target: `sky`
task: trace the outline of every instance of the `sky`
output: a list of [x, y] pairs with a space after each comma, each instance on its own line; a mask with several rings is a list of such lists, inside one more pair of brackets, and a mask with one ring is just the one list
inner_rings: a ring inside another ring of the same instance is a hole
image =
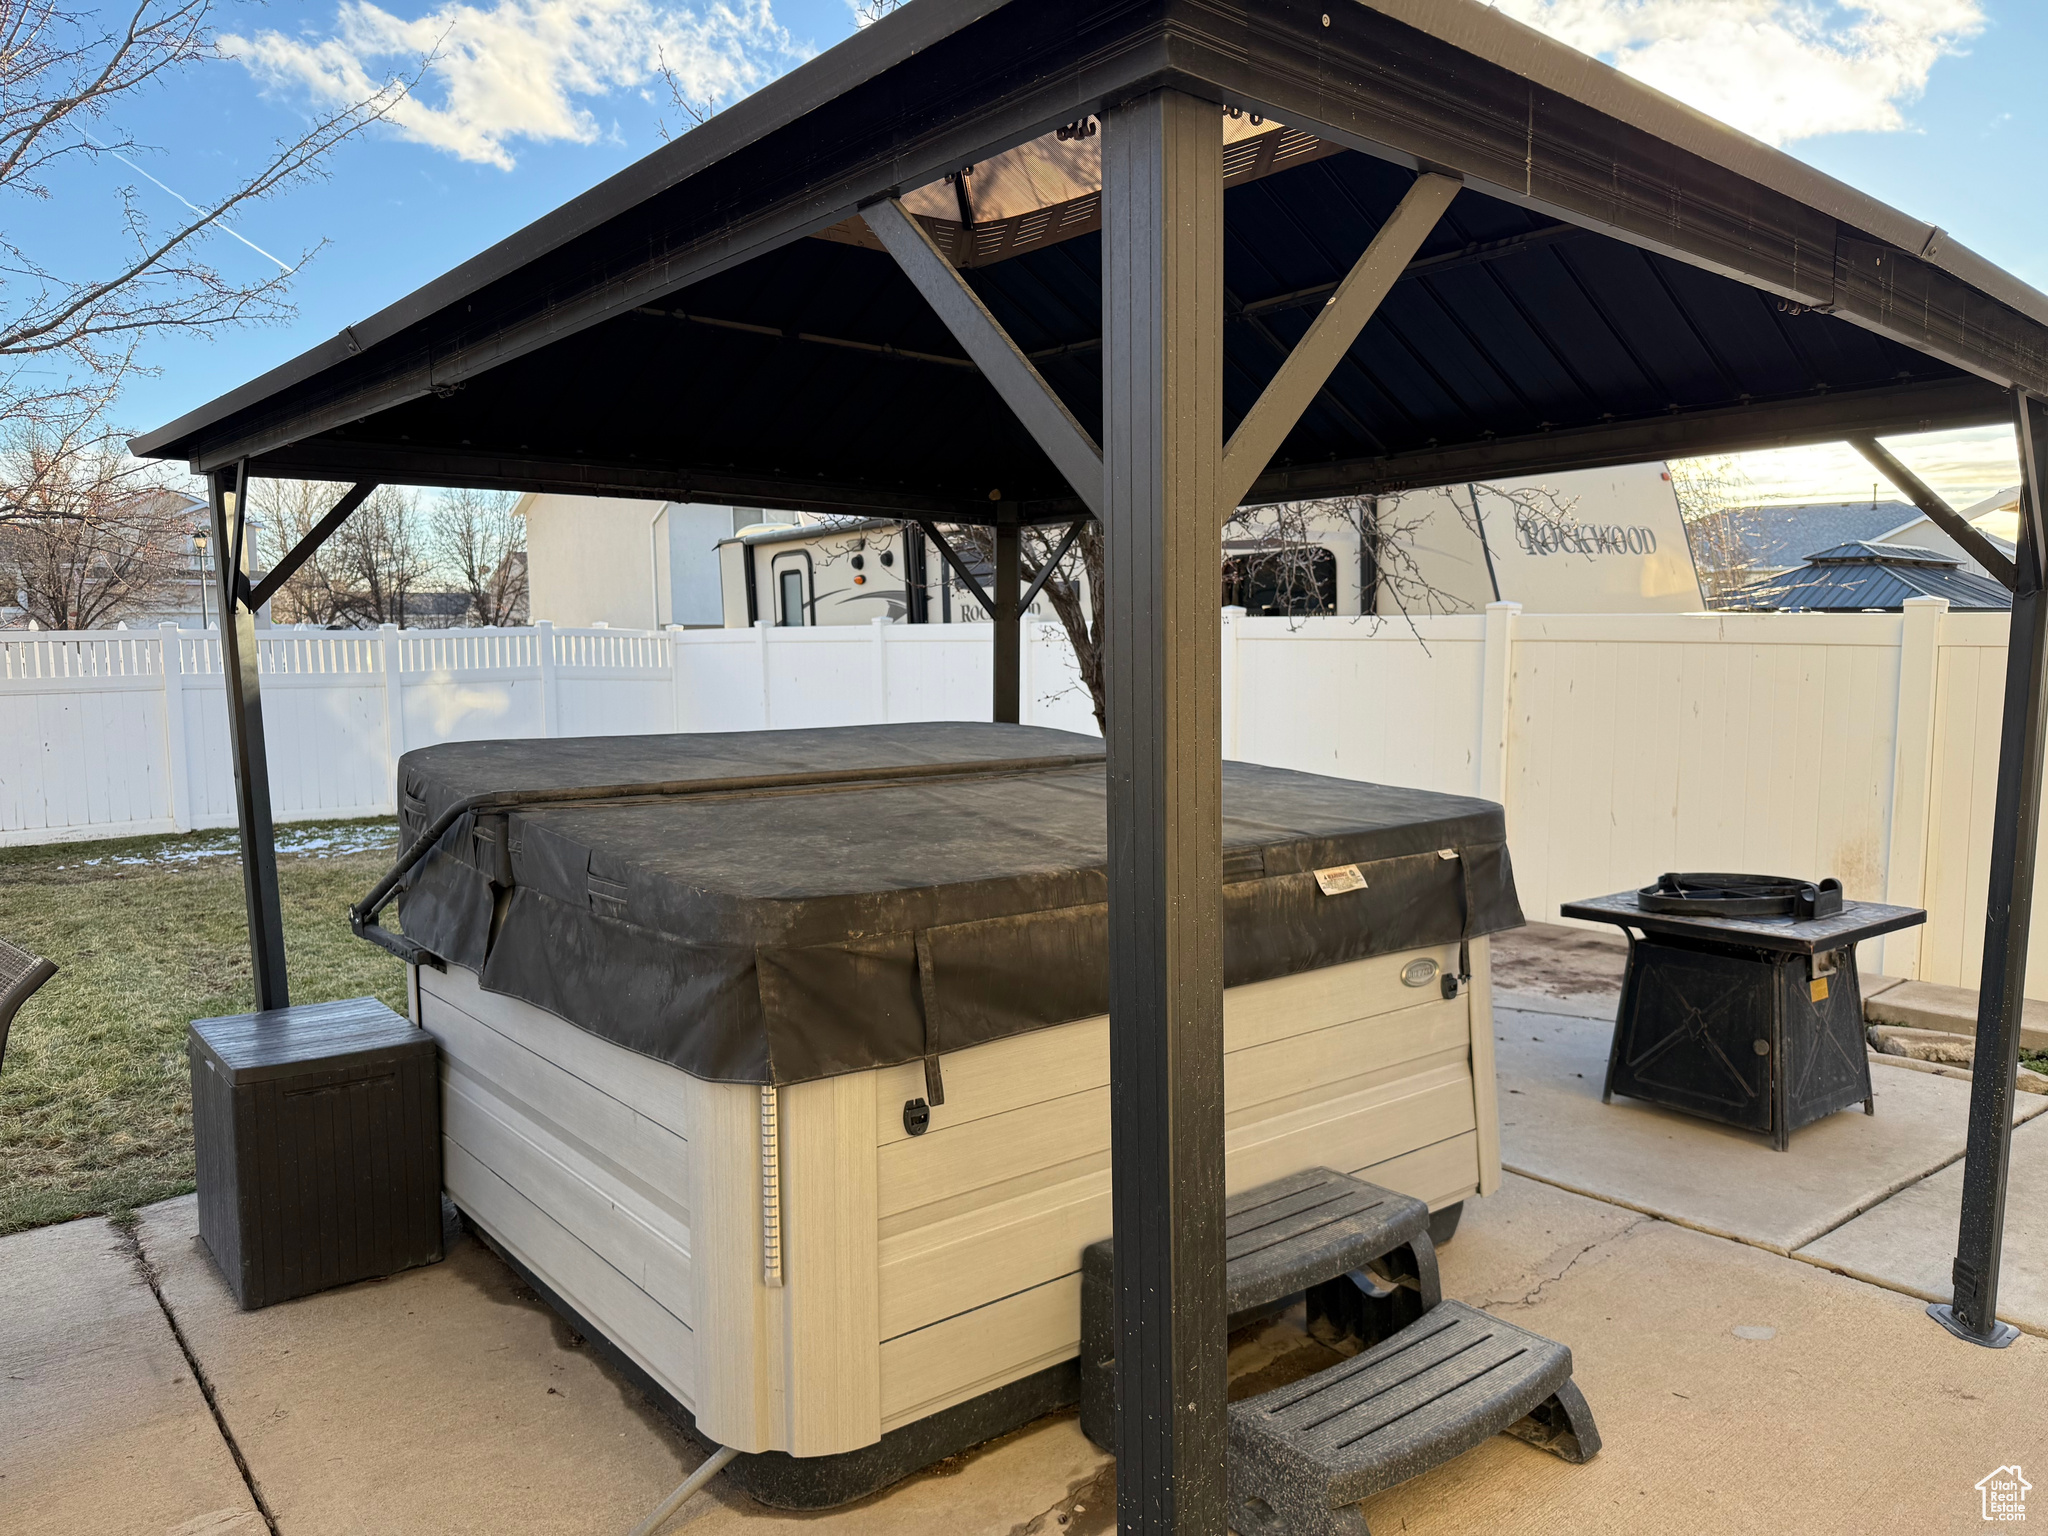
[[[687, 126], [659, 72], [666, 67], [693, 101], [721, 107], [851, 34], [858, 24], [848, 0], [442, 0], [221, 0], [216, 10], [224, 54], [124, 107], [112, 125], [149, 147], [127, 166], [109, 162], [69, 173], [40, 207], [11, 209], [8, 232], [65, 272], [87, 276], [118, 234], [124, 188], [151, 218], [177, 215], [176, 195], [202, 203], [262, 163], [274, 140], [298, 134], [314, 112], [362, 97], [397, 72], [420, 77], [393, 119], [342, 147], [322, 178], [241, 212], [209, 255], [231, 279], [292, 267], [296, 318], [279, 326], [151, 344], [155, 376], [135, 382], [116, 407], [123, 428], [141, 430], [169, 421], [365, 317], [629, 164]], [[2039, 0], [1498, 0], [1500, 8], [1928, 222], [2038, 287], [2048, 288], [2048, 212], [2037, 155], [2048, 138], [2048, 7]], [[2018, 479], [2009, 428], [1892, 440], [1893, 449], [1960, 505]], [[1759, 501], [1868, 496], [1869, 468], [1847, 449], [1828, 447], [1743, 456], [1741, 467]]]

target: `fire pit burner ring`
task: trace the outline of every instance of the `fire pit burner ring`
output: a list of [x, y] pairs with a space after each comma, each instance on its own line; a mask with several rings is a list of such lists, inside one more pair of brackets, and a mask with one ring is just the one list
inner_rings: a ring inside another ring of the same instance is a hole
[[1842, 911], [1843, 889], [1840, 880], [1831, 877], [1815, 882], [1763, 875], [1714, 873], [1664, 873], [1656, 884], [1642, 888], [1637, 895], [1638, 906], [1645, 912], [1708, 918], [1788, 917], [1802, 921], [1837, 915]]

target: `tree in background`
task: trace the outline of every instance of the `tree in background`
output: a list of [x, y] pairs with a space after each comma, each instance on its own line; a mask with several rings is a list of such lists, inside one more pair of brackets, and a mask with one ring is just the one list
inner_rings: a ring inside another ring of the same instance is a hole
[[9, 515], [0, 525], [0, 596], [36, 625], [62, 630], [91, 629], [176, 604], [188, 573], [184, 553], [191, 526], [191, 501], [76, 424], [71, 433], [32, 421], [16, 420], [0, 452], [0, 500]]
[[442, 576], [468, 597], [467, 622], [488, 628], [523, 623], [527, 607], [527, 570], [524, 556], [525, 522], [513, 512], [518, 498], [511, 493], [456, 489], [440, 494], [429, 518]]
[[[243, 281], [226, 275], [208, 259], [222, 235], [239, 239], [225, 221], [232, 212], [323, 174], [326, 161], [339, 144], [393, 110], [410, 83], [393, 79], [367, 99], [315, 119], [295, 138], [276, 142], [251, 173], [167, 222], [150, 216], [132, 187], [122, 190], [117, 238], [88, 244], [99, 260], [84, 271], [74, 250], [46, 254], [12, 234], [0, 236], [0, 418], [46, 426], [95, 421], [127, 378], [145, 370], [138, 352], [146, 338], [166, 333], [211, 335], [229, 326], [276, 322], [291, 315], [285, 287], [313, 250], [289, 264], [258, 251], [275, 270]], [[111, 161], [131, 167], [143, 148], [112, 121], [120, 109], [176, 73], [221, 59], [210, 22], [213, 0], [131, 0], [111, 10], [59, 0], [0, 0], [0, 208], [64, 197], [74, 210], [81, 195], [62, 186], [66, 173]]]
[[1710, 609], [1725, 606], [1734, 592], [1760, 575], [1754, 552], [1762, 524], [1751, 501], [1752, 489], [1736, 458], [1724, 456], [1670, 461], [1668, 467], [1704, 598]]
[[[255, 480], [252, 485], [251, 518], [260, 525], [266, 565], [271, 565], [304, 540], [347, 488], [329, 483], [282, 480]], [[347, 624], [346, 585], [336, 544], [332, 540], [315, 550], [271, 600], [273, 622], [328, 627]]]
[[393, 486], [380, 486], [342, 525], [329, 541], [340, 578], [344, 622], [370, 628], [385, 623], [404, 625], [413, 599], [427, 588], [432, 572], [432, 560], [413, 491]]
[[[523, 521], [511, 512], [516, 499], [505, 493], [459, 490], [420, 494], [397, 486], [381, 486], [299, 568], [272, 600], [271, 614], [277, 623], [306, 623], [329, 627], [373, 627], [386, 622], [408, 627], [438, 627], [466, 623], [493, 627], [523, 622], [526, 597]], [[266, 560], [273, 564], [303, 540], [349, 488], [337, 483], [257, 480], [252, 489], [252, 513], [263, 526]]]
[[[1102, 656], [1103, 542], [1100, 524], [1087, 517], [1074, 541], [1042, 588], [1067, 636], [1083, 683], [1088, 689], [1098, 728], [1106, 730], [1105, 681]], [[1028, 589], [1056, 554], [1070, 524], [1028, 525], [1019, 530], [1019, 565], [1021, 586]], [[992, 528], [962, 525], [941, 529], [963, 559], [984, 569], [984, 586], [991, 580], [994, 566], [994, 533]], [[930, 562], [935, 570], [940, 557], [934, 551]]]

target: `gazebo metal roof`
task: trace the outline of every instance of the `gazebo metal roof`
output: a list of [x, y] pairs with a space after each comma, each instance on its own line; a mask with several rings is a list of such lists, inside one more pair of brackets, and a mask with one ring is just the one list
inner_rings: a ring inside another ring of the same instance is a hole
[[[994, 525], [995, 716], [1017, 718], [1018, 526], [1098, 515], [1103, 540], [1120, 1524], [1129, 1531], [1221, 1531], [1225, 1518], [1222, 1031], [1218, 551], [1221, 520], [1242, 502], [1394, 488], [1845, 438], [2015, 595], [1955, 1301], [1936, 1315], [1976, 1343], [2010, 1342], [1994, 1312], [2048, 705], [2041, 484], [2048, 478], [2048, 299], [1945, 236], [1486, 8], [1475, 0], [917, 0], [382, 313], [132, 445], [210, 475], [223, 596], [222, 641], [259, 1006], [287, 1001], [252, 614], [379, 481], [664, 497]], [[2016, 554], [2001, 553], [1877, 443], [1878, 435], [2014, 420], [2027, 489]], [[250, 475], [355, 481], [314, 534], [259, 583], [238, 574]]]
[[[1240, 418], [1423, 165], [1456, 172], [1466, 188], [1249, 493], [1254, 500], [1405, 486], [2004, 420], [2010, 383], [2048, 387], [2048, 300], [1943, 235], [1468, 0], [1349, 0], [1334, 14], [1286, 3], [1225, 12], [1176, 0], [1124, 5], [918, 0], [372, 318], [133, 445], [208, 470], [247, 457], [257, 475], [502, 486], [987, 519], [991, 490], [1032, 518], [1070, 515], [1081, 503], [857, 216], [860, 204], [899, 189], [948, 253], [968, 257], [969, 281], [1085, 428], [1100, 438], [1102, 304], [1099, 161], [1054, 130], [1133, 90], [1168, 84], [1240, 110], [1226, 173], [1226, 429]], [[997, 199], [968, 232], [940, 209]], [[971, 164], [966, 204], [942, 179]]]
[[1899, 610], [1905, 600], [1916, 597], [1942, 597], [1957, 612], [2007, 612], [2013, 595], [1997, 581], [1960, 568], [1962, 563], [1956, 557], [1917, 547], [1856, 540], [1809, 555], [1807, 565], [1743, 587], [1730, 596], [1730, 607], [1790, 612]]

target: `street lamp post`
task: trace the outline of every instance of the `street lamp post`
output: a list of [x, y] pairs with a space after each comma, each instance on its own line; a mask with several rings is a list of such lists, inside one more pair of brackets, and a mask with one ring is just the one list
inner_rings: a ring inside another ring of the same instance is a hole
[[209, 619], [207, 589], [207, 566], [206, 557], [208, 546], [208, 534], [203, 530], [193, 533], [193, 545], [199, 564], [200, 592], [202, 611], [202, 631], [208, 627]]

